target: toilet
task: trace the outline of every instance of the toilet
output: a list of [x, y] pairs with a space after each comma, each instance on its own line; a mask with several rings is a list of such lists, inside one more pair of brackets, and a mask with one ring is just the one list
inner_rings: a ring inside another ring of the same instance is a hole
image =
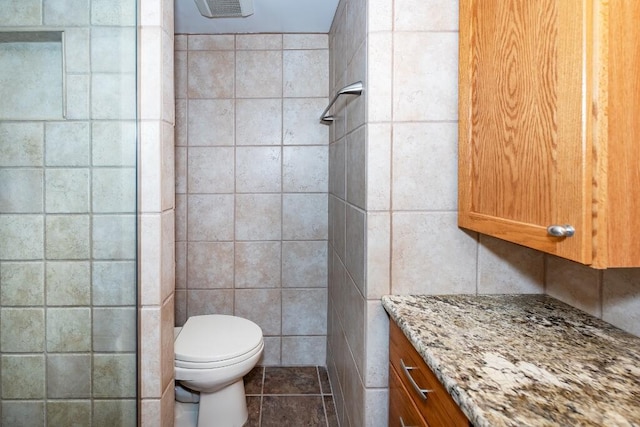
[[199, 403], [197, 421], [197, 427], [241, 427], [248, 418], [243, 378], [257, 363], [263, 351], [264, 345], [262, 331], [258, 325], [244, 318], [226, 315], [202, 315], [189, 317], [182, 329], [176, 329], [177, 334], [174, 343], [175, 355], [174, 359], [175, 379], [181, 385], [190, 390], [199, 392]]

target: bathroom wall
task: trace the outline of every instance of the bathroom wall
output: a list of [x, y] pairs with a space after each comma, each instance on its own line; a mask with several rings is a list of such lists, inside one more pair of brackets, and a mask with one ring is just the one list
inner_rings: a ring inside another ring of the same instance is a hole
[[330, 32], [331, 92], [356, 80], [365, 81], [364, 96], [341, 102], [330, 134], [329, 237], [329, 286], [327, 362], [339, 417], [343, 426], [387, 426], [388, 319], [378, 300], [383, 294], [516, 293], [547, 293], [638, 335], [640, 327], [640, 277], [636, 268], [598, 271], [493, 238], [457, 228], [457, 108], [458, 2], [446, 0], [341, 0]]
[[138, 135], [139, 142], [138, 165], [138, 244], [139, 374], [139, 425], [152, 427], [173, 426], [174, 396], [174, 361], [173, 340], [175, 292], [175, 177], [174, 132], [175, 112], [174, 89], [174, 4], [172, 0], [138, 0], [138, 114], [139, 118]]
[[339, 6], [330, 35], [332, 91], [354, 81], [364, 80], [365, 90], [363, 97], [344, 101], [336, 114], [338, 119], [332, 127], [330, 141], [329, 251], [328, 366], [339, 416], [343, 426], [387, 426], [388, 320], [379, 300], [383, 294], [510, 293], [543, 293], [544, 256], [540, 253], [494, 239], [460, 230], [457, 225], [457, 2], [402, 0], [342, 0]]
[[[0, 278], [1, 426], [81, 425], [136, 425], [136, 78], [136, 2], [129, 0], [6, 0], [1, 2], [0, 32], [33, 30], [64, 31], [64, 52], [59, 43], [1, 43], [2, 80], [0, 84], [3, 103], [10, 99], [22, 104], [2, 109], [4, 115], [21, 111], [29, 116], [0, 117]], [[45, 63], [47, 72], [29, 81], [30, 61], [46, 60], [56, 50], [55, 62]], [[53, 88], [54, 97], [33, 95]], [[63, 88], [67, 115], [62, 117]], [[35, 58], [24, 55], [40, 50]], [[30, 103], [47, 102], [31, 108]]]
[[189, 316], [204, 314], [235, 314], [252, 320], [262, 328], [265, 338], [265, 351], [260, 365], [324, 365], [326, 348], [328, 128], [318, 122], [320, 114], [328, 103], [328, 38], [326, 34], [246, 34], [242, 35], [177, 35], [175, 57], [176, 79], [176, 237], [177, 241], [176, 324], [181, 326]]

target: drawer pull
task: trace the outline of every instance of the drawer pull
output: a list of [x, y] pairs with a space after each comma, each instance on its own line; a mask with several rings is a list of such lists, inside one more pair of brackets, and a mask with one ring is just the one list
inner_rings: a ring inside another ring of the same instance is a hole
[[411, 375], [410, 370], [419, 369], [416, 367], [409, 367], [405, 365], [403, 359], [400, 359], [400, 363], [404, 373], [407, 378], [411, 384], [413, 388], [422, 400], [427, 400], [427, 393], [433, 392], [433, 390], [421, 389], [417, 384]]
[[404, 421], [402, 417], [399, 417], [400, 425], [402, 427], [418, 427], [416, 426], [409, 426], [405, 425]]

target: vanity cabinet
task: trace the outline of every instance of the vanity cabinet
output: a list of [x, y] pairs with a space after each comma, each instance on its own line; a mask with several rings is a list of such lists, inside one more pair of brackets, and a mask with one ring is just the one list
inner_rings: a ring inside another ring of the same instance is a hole
[[459, 55], [459, 226], [599, 268], [616, 267], [640, 267], [640, 81], [640, 0], [460, 0]]
[[389, 425], [394, 427], [425, 426], [437, 427], [442, 426], [462, 426], [467, 427], [471, 424], [431, 370], [400, 329], [394, 322], [390, 322], [390, 347], [389, 384], [390, 390], [389, 399]]

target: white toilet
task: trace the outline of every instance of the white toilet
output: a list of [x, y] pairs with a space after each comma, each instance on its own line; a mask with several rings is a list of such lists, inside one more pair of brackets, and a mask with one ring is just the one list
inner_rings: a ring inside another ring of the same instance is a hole
[[257, 363], [263, 351], [264, 345], [262, 331], [258, 325], [244, 318], [225, 315], [190, 316], [175, 338], [175, 379], [184, 387], [200, 392], [197, 427], [241, 427], [248, 418], [243, 378]]

